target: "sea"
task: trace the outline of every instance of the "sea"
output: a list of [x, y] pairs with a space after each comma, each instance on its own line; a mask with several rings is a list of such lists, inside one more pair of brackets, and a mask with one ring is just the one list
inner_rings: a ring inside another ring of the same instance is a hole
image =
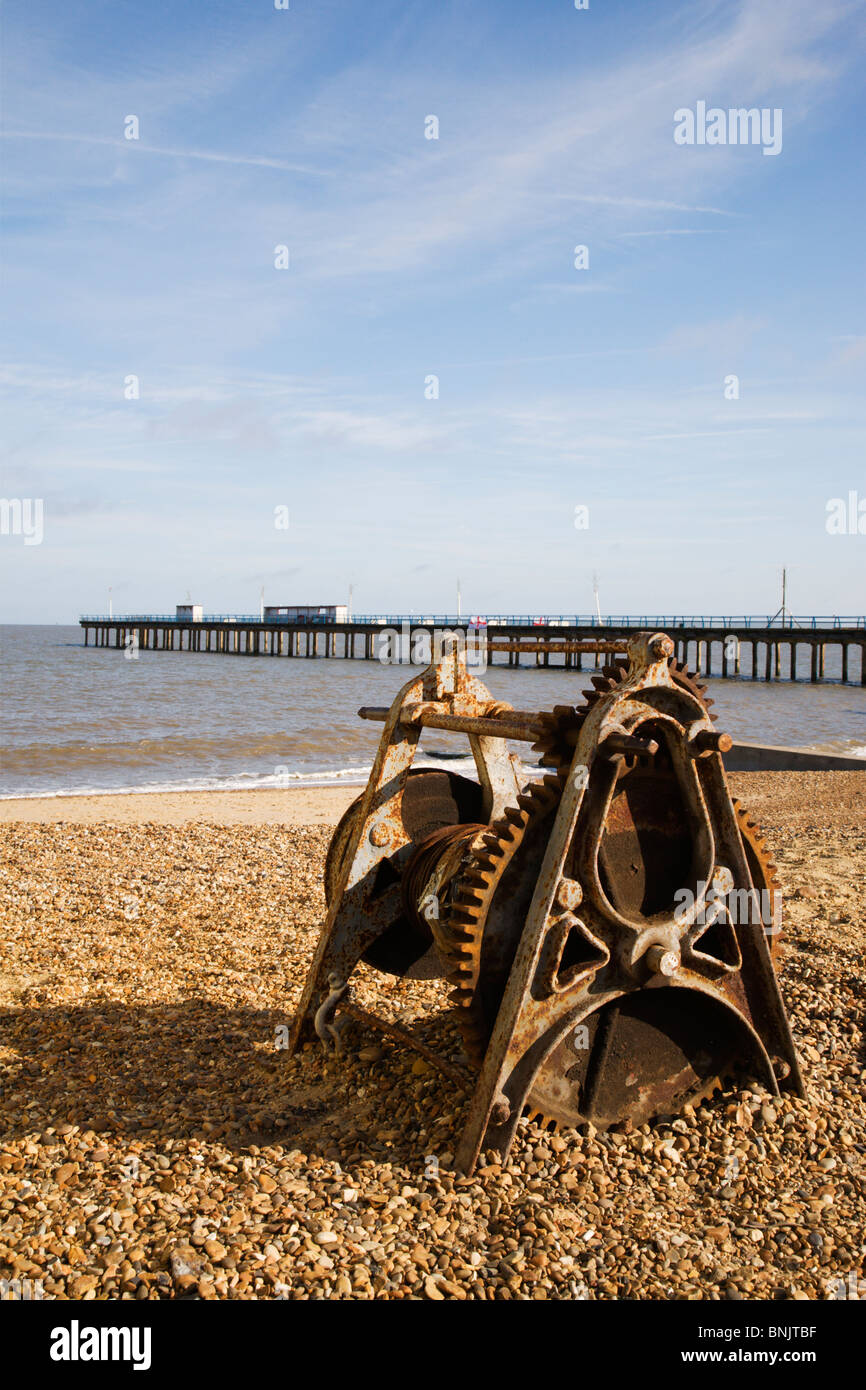
[[[388, 705], [412, 674], [412, 667], [363, 660], [251, 657], [201, 653], [141, 651], [131, 660], [120, 650], [86, 647], [78, 625], [0, 626], [0, 797], [211, 789], [220, 790], [364, 784], [373, 758], [381, 726], [356, 717], [360, 705]], [[866, 688], [839, 680], [839, 648], [827, 648], [826, 684], [709, 679], [720, 728], [740, 740], [866, 757]], [[548, 669], [489, 667], [482, 677], [493, 697], [522, 710], [547, 710], [558, 704], [580, 704], [590, 674], [551, 665]], [[472, 774], [474, 768], [464, 736], [430, 731], [422, 736], [420, 761]], [[521, 756], [532, 766], [528, 746], [520, 745]]]

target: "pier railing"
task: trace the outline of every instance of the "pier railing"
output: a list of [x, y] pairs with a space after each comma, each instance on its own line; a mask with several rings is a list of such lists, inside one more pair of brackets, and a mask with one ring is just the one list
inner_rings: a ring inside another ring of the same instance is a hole
[[[401, 626], [404, 622], [416, 626], [527, 627], [582, 627], [653, 629], [665, 630], [669, 628], [748, 629], [866, 629], [866, 616], [818, 615], [742, 615], [738, 616], [678, 615], [508, 615], [499, 614], [475, 615], [405, 613], [401, 614], [354, 614], [343, 625], [326, 616], [315, 615], [305, 619], [283, 616], [263, 618], [258, 614], [203, 614], [202, 623], [232, 623], [269, 626], [346, 625]], [[173, 614], [82, 614], [79, 622], [104, 623], [192, 623]]]

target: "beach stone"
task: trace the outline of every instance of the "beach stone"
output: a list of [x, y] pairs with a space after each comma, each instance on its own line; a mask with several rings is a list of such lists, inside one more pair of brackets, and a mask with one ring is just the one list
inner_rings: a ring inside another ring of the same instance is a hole
[[177, 1248], [172, 1251], [170, 1257], [170, 1264], [172, 1277], [176, 1282], [186, 1279], [196, 1282], [203, 1276], [206, 1266], [200, 1255], [191, 1246]]
[[[50, 1298], [331, 1298], [507, 1301], [597, 1299], [824, 1299], [835, 1269], [858, 1269], [866, 1202], [857, 1170], [865, 1116], [855, 987], [866, 949], [866, 925], [856, 907], [866, 838], [845, 806], [844, 823], [809, 821], [789, 836], [785, 817], [804, 814], [784, 789], [766, 829], [786, 882], [817, 885], [841, 918], [834, 927], [788, 893], [781, 987], [805, 1063], [810, 1100], [733, 1088], [666, 1122], [551, 1135], [523, 1118], [507, 1162], [488, 1151], [471, 1179], [452, 1169], [469, 1099], [401, 1048], [378, 1049], [375, 1066], [350, 1053], [339, 1060], [315, 1043], [292, 1059], [274, 1046], [276, 1022], [289, 1023], [325, 913], [320, 880], [329, 827], [162, 825], [6, 826], [0, 913], [10, 976], [52, 975], [50, 1004], [25, 1004], [0, 990], [10, 1050], [0, 1107], [0, 1277], [40, 1277]], [[458, 1059], [461, 1048], [437, 981], [398, 983], [365, 969], [352, 979], [361, 1006], [413, 1027], [436, 1052]], [[138, 897], [140, 917], [106, 914], [105, 903], [120, 892]], [[761, 778], [742, 787], [743, 799], [766, 823]], [[97, 959], [100, 997], [81, 991]], [[76, 916], [56, 907], [60, 894], [76, 903]]]
[[98, 1276], [89, 1274], [76, 1277], [71, 1284], [71, 1291], [74, 1298], [81, 1298], [87, 1293], [96, 1288], [99, 1282]]

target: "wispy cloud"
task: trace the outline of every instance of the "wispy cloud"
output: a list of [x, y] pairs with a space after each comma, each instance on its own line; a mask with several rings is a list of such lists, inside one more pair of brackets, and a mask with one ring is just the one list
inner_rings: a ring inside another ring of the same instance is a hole
[[678, 236], [713, 235], [719, 234], [724, 229], [712, 228], [697, 229], [691, 228], [659, 228], [661, 229], [625, 232], [617, 234], [620, 239], [645, 238]]
[[674, 211], [686, 213], [698, 213], [726, 217], [738, 217], [744, 215], [736, 211], [710, 206], [684, 204], [660, 199], [580, 193], [547, 193], [548, 197], [560, 200], [630, 210]]
[[134, 159], [150, 156], [267, 168], [284, 171], [314, 175], [320, 177], [334, 177], [333, 171], [264, 156], [244, 155], [184, 148], [167, 148], [153, 145], [137, 140], [118, 139], [102, 136], [78, 134], [61, 131], [32, 131], [0, 130], [0, 138], [7, 140], [37, 140], [52, 143], [67, 142], [79, 145], [105, 146], [123, 151]]

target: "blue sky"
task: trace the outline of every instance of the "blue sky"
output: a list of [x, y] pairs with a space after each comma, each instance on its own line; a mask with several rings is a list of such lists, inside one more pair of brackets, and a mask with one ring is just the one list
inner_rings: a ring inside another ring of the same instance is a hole
[[[281, 12], [268, 0], [134, 4], [12, 1], [4, 7], [4, 166], [3, 497], [45, 499], [42, 544], [0, 534], [3, 621], [55, 621], [106, 609], [110, 584], [116, 611], [169, 611], [189, 593], [209, 611], [255, 612], [263, 584], [267, 602], [343, 602], [351, 583], [356, 611], [453, 611], [457, 575], [468, 612], [590, 612], [595, 571], [603, 612], [774, 612], [784, 564], [795, 612], [866, 613], [866, 537], [826, 533], [828, 499], [866, 494], [864, 455], [864, 5], [847, 0], [593, 1], [585, 12], [568, 0], [296, 1]], [[673, 112], [697, 104], [782, 108], [783, 150], [767, 157], [758, 146], [677, 146]], [[574, 268], [574, 246], [589, 247], [589, 269]], [[124, 400], [124, 379], [136, 375], [141, 397]], [[274, 268], [275, 246], [289, 247], [289, 269]], [[574, 528], [575, 506], [589, 507], [589, 529]], [[724, 399], [725, 377], [739, 377], [739, 399]], [[123, 137], [127, 116], [139, 118], [139, 140]], [[439, 118], [439, 140], [424, 139], [427, 116]], [[278, 506], [289, 506], [289, 529], [273, 525]], [[424, 398], [428, 376], [439, 377], [439, 399]]]

